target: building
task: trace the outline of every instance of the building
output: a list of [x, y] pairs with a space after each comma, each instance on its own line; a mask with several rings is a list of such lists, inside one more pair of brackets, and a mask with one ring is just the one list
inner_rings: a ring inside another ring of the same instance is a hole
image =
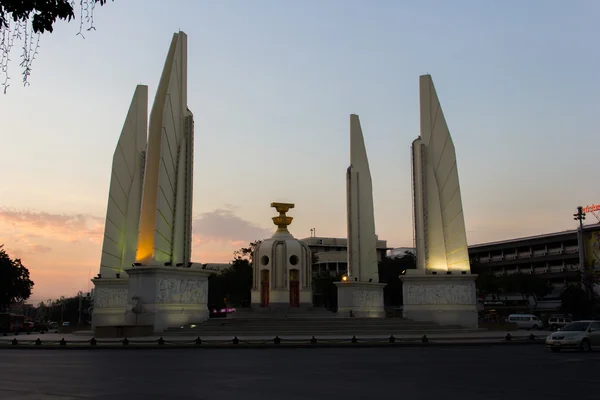
[[[533, 236], [516, 238], [500, 241], [472, 245], [468, 247], [469, 257], [474, 273], [478, 273], [482, 270], [488, 270], [498, 275], [508, 275], [516, 273], [533, 273], [548, 281], [552, 286], [555, 292], [550, 297], [559, 295], [566, 285], [573, 284], [581, 284], [581, 278], [584, 268], [580, 267], [578, 229], [564, 231]], [[600, 224], [584, 225], [584, 232], [582, 246], [585, 257], [585, 265], [597, 274], [600, 267]], [[415, 251], [411, 248], [395, 248], [390, 251], [389, 256], [401, 255], [405, 251]]]
[[[321, 276], [329, 274], [333, 276], [347, 273], [347, 238], [308, 237], [299, 240], [310, 248], [313, 257], [312, 276]], [[386, 255], [387, 251], [390, 250], [387, 246], [387, 240], [377, 240], [376, 248], [377, 254], [377, 262], [381, 261]]]

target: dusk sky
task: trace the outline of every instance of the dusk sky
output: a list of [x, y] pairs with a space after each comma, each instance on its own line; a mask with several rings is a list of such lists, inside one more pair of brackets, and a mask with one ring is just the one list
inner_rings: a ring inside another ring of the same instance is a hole
[[[35, 283], [32, 303], [92, 288], [89, 279], [98, 273], [112, 157], [136, 84], [148, 84], [151, 103], [173, 33], [181, 29], [188, 34], [188, 104], [195, 117], [194, 216], [194, 262], [229, 262], [235, 249], [273, 234], [271, 201], [293, 202], [291, 232], [298, 238], [308, 237], [314, 227], [318, 236], [346, 237], [345, 172], [349, 162], [349, 114], [360, 116], [372, 173], [377, 234], [391, 247], [412, 246], [412, 233], [410, 144], [419, 134], [418, 75], [431, 73], [455, 144], [468, 240], [472, 244], [574, 228], [575, 206], [600, 202], [600, 193], [595, 185], [598, 151], [598, 115], [600, 104], [599, 2], [593, 0], [481, 1], [318, 0], [202, 1], [117, 0], [95, 10], [95, 30], [76, 37], [78, 23], [57, 22], [54, 33], [43, 35], [28, 88], [21, 85], [19, 47], [12, 52], [9, 93], [0, 96], [0, 131], [2, 184], [0, 188], [0, 242], [11, 257], [21, 257]], [[590, 214], [587, 223], [598, 222]]]

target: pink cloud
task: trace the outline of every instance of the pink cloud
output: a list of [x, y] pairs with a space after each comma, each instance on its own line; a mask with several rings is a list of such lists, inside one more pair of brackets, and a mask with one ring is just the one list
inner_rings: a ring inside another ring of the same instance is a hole
[[[80, 290], [87, 290], [91, 285], [88, 279], [98, 273], [104, 227], [104, 219], [86, 214], [57, 214], [35, 211], [21, 211], [12, 209], [0, 208], [0, 244], [4, 243], [6, 251], [13, 257], [20, 257], [28, 268], [35, 284], [31, 302], [36, 302], [65, 295], [71, 295]], [[203, 213], [193, 219], [192, 261], [206, 263], [227, 263], [233, 259], [233, 252], [247, 246], [250, 242], [272, 236], [272, 231], [256, 225], [239, 217], [231, 209], [218, 209], [211, 212]]]

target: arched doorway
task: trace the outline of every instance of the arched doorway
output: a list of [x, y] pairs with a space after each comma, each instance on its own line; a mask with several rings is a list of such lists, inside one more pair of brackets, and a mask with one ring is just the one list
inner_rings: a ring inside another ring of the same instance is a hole
[[289, 283], [290, 303], [290, 307], [299, 307], [299, 271], [296, 269], [290, 269], [289, 274], [290, 278]]
[[270, 271], [268, 270], [261, 270], [261, 287], [260, 291], [261, 295], [261, 307], [268, 307], [269, 305], [269, 291]]

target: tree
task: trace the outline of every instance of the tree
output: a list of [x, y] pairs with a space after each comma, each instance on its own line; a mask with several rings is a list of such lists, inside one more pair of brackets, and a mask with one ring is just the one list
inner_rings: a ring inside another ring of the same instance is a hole
[[7, 253], [3, 250], [3, 245], [0, 245], [0, 309], [6, 308], [16, 302], [27, 300], [31, 295], [34, 282], [30, 280], [30, 275], [28, 269], [22, 264], [20, 259], [11, 259]]
[[[8, 66], [10, 59], [10, 54], [16, 41], [22, 43], [21, 61], [20, 66], [23, 70], [22, 72], [24, 85], [28, 85], [28, 80], [31, 73], [31, 66], [38, 52], [41, 33], [53, 32], [53, 27], [57, 20], [65, 20], [69, 22], [75, 18], [74, 0], [0, 0], [0, 78], [5, 78], [2, 84], [5, 94], [9, 84]], [[108, 0], [79, 0], [79, 14], [80, 22], [78, 35], [83, 37], [84, 21], [88, 25], [87, 31], [94, 30], [94, 12], [96, 5], [103, 6]]]
[[560, 296], [561, 302], [561, 309], [564, 313], [571, 314], [576, 319], [585, 318], [591, 311], [590, 303], [587, 292], [579, 285], [568, 285], [563, 291]]
[[412, 252], [406, 251], [402, 256], [392, 257], [384, 257], [378, 265], [379, 281], [387, 284], [384, 288], [384, 305], [399, 305], [403, 304], [402, 282], [400, 278], [401, 275], [405, 274], [407, 269], [416, 269], [416, 257]]
[[252, 242], [247, 246], [249, 247], [243, 247], [238, 250], [234, 251], [234, 260], [239, 259], [246, 259], [250, 261], [251, 263], [252, 255], [253, 253], [256, 248], [262, 242], [261, 240], [257, 240], [257, 241]]
[[224, 270], [219, 274], [212, 274], [209, 278], [209, 287], [208, 300], [209, 306], [220, 307], [225, 306], [225, 298], [231, 304], [237, 306], [242, 306], [250, 302], [252, 283], [252, 264], [251, 259], [253, 251], [262, 241], [253, 241], [246, 247], [242, 247], [241, 249], [234, 251], [234, 258], [230, 267]]

